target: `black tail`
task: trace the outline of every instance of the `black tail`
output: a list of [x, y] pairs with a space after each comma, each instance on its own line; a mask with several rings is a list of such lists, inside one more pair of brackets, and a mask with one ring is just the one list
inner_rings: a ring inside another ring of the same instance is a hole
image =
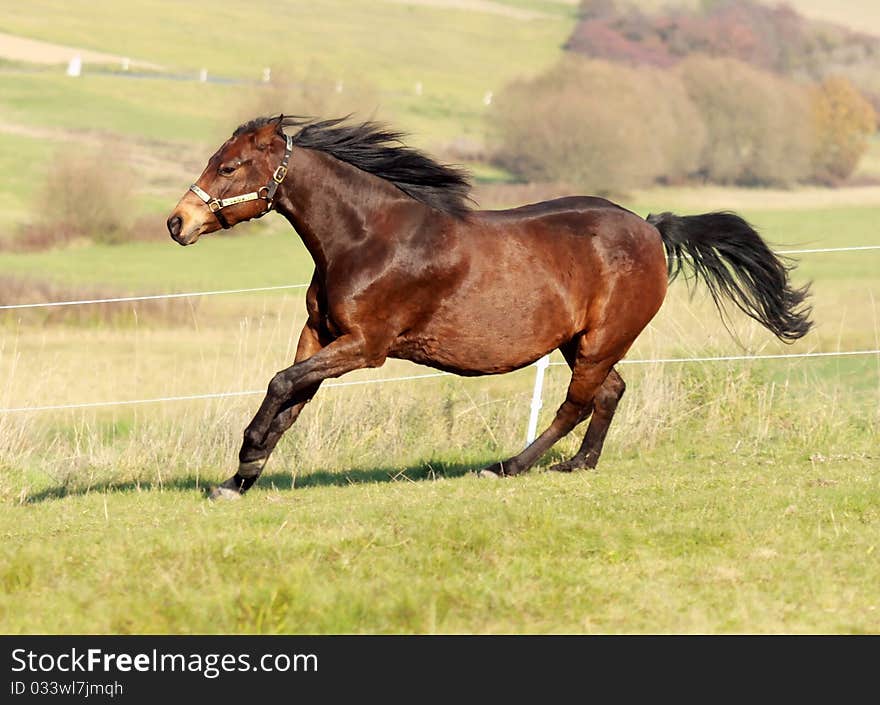
[[678, 216], [668, 212], [649, 216], [646, 220], [659, 230], [667, 255], [670, 282], [681, 272], [686, 262], [690, 264], [695, 278], [705, 282], [720, 313], [724, 316], [722, 296], [729, 298], [746, 314], [762, 324], [784, 342], [792, 342], [804, 336], [813, 327], [809, 317], [811, 310], [804, 302], [809, 293], [809, 284], [797, 290], [791, 287], [788, 274], [794, 268], [775, 255], [756, 231], [744, 219], [731, 212], [717, 212], [692, 216]]

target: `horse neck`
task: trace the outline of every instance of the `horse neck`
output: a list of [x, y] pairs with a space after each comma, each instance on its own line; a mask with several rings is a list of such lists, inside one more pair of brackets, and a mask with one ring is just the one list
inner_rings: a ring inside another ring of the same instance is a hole
[[290, 222], [302, 239], [320, 273], [324, 274], [337, 256], [351, 250], [352, 246], [370, 236], [370, 226], [380, 212], [395, 202], [409, 199], [392, 184], [380, 178], [362, 171], [321, 151], [295, 147], [291, 156], [289, 174], [279, 189], [275, 209]]

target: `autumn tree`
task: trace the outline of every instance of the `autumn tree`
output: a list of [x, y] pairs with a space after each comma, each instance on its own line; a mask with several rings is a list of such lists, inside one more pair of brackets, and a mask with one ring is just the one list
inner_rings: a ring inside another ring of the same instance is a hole
[[868, 147], [868, 139], [877, 127], [877, 116], [872, 106], [847, 78], [831, 77], [811, 89], [810, 94], [812, 117], [814, 132], [814, 147], [812, 155], [813, 179], [821, 183], [834, 184], [846, 179], [852, 174]]

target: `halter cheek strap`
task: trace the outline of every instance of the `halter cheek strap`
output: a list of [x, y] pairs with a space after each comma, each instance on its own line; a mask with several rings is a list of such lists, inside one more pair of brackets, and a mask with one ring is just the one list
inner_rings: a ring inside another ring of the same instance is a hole
[[274, 171], [271, 180], [257, 191], [221, 199], [213, 197], [196, 184], [192, 184], [189, 189], [205, 203], [223, 228], [227, 229], [231, 227], [221, 211], [226, 207], [246, 202], [262, 199], [266, 200], [266, 208], [260, 213], [260, 217], [272, 209], [278, 187], [283, 181], [287, 174], [293, 144], [291, 135], [285, 135], [286, 142], [284, 154], [281, 163]]

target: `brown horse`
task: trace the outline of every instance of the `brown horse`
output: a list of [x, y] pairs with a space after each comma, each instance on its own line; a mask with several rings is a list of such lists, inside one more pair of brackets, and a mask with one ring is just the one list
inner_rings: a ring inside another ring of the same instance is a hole
[[239, 497], [257, 480], [276, 444], [325, 380], [362, 368], [381, 366], [388, 357], [404, 359], [461, 375], [501, 374], [524, 367], [558, 348], [570, 366], [572, 375], [565, 399], [550, 426], [524, 451], [485, 470], [498, 475], [515, 475], [527, 470], [555, 443], [592, 415], [580, 451], [552, 469], [567, 471], [596, 466], [608, 428], [626, 385], [614, 367], [660, 308], [669, 282], [686, 265], [707, 285], [718, 306], [723, 295], [781, 339], [790, 342], [806, 335], [811, 325], [803, 301], [809, 290], [790, 287], [787, 268], [743, 219], [730, 212], [681, 217], [668, 213], [646, 219], [600, 197], [567, 197], [500, 212], [470, 209], [466, 175], [400, 143], [400, 135], [374, 123], [352, 124], [342, 120], [312, 121], [280, 116], [257, 119], [239, 127], [210, 159], [199, 179], [182, 198], [166, 222], [171, 236], [182, 245], [194, 244], [200, 236], [276, 210], [293, 225], [316, 263], [306, 300], [308, 318], [300, 337], [294, 365], [275, 374], [260, 408], [245, 431], [236, 474], [214, 490], [212, 497]]

